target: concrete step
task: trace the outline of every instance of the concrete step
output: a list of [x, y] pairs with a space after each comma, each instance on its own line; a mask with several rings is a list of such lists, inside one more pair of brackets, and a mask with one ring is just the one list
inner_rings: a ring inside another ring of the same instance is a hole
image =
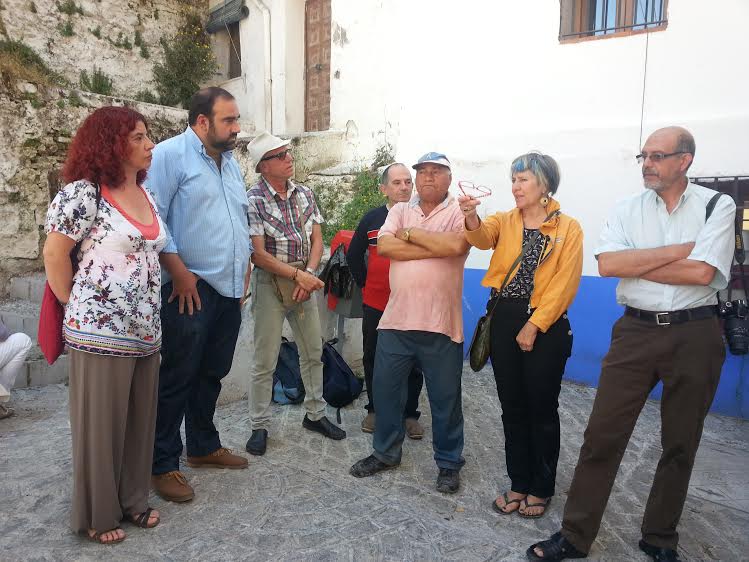
[[10, 298], [16, 300], [25, 300], [41, 304], [46, 280], [46, 276], [44, 272], [37, 272], [25, 276], [15, 277], [10, 280]]
[[22, 332], [30, 336], [33, 340], [37, 340], [38, 330], [39, 315], [41, 304], [41, 300], [34, 302], [29, 300], [15, 299], [10, 300], [0, 301], [0, 320], [13, 332]]
[[69, 374], [69, 356], [66, 354], [61, 355], [53, 365], [49, 365], [43, 355], [38, 345], [34, 344], [27, 357], [23, 368], [17, 377], [14, 388], [21, 388], [33, 386], [39, 386], [63, 383], [67, 383]]

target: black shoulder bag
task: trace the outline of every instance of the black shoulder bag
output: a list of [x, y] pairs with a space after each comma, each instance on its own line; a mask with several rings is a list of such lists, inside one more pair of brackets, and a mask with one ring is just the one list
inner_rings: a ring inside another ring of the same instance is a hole
[[[522, 247], [520, 253], [510, 267], [499, 289], [490, 298], [487, 304], [486, 310], [486, 314], [481, 317], [478, 322], [469, 347], [469, 364], [474, 372], [480, 371], [486, 364], [489, 358], [490, 352], [490, 326], [492, 317], [501, 293], [509, 281], [513, 272], [519, 265], [526, 254], [535, 244], [540, 234], [540, 228], [527, 241]], [[556, 211], [547, 216], [544, 223], [560, 213]]]

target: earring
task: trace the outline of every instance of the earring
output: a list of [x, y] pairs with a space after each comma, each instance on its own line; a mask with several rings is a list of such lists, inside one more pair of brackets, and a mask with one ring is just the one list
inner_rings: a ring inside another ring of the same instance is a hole
[[540, 204], [544, 207], [546, 207], [549, 203], [549, 197], [545, 196], [543, 196], [540, 200]]

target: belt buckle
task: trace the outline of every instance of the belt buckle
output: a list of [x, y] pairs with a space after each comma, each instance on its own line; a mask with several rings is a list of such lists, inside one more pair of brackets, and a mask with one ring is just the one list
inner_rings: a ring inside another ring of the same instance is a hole
[[655, 314], [656, 320], [657, 325], [662, 326], [666, 326], [671, 324], [671, 322], [669, 321], [661, 321], [661, 316], [665, 314], [668, 319], [668, 316], [669, 312], [660, 312]]

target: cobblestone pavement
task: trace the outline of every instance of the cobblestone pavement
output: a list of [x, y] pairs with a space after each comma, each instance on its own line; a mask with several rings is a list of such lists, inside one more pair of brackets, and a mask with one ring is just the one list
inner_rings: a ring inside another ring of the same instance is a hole
[[[464, 408], [466, 423], [465, 465], [460, 493], [445, 497], [434, 489], [437, 470], [432, 460], [429, 407], [421, 396], [427, 435], [423, 441], [405, 441], [402, 467], [361, 481], [348, 475], [349, 465], [370, 452], [371, 437], [360, 431], [364, 399], [341, 412], [348, 439], [338, 443], [301, 428], [303, 412], [300, 406], [274, 406], [268, 451], [264, 457], [251, 457], [249, 470], [232, 471], [184, 469], [197, 494], [189, 504], [170, 504], [153, 495], [151, 504], [162, 511], [162, 523], [155, 530], [141, 530], [125, 524], [128, 539], [118, 546], [98, 546], [75, 536], [68, 530], [71, 461], [66, 388], [60, 385], [14, 391], [15, 417], [0, 423], [0, 560], [351, 560], [523, 560], [526, 547], [558, 530], [566, 495], [595, 390], [565, 383], [560, 399], [563, 434], [556, 496], [546, 517], [536, 520], [499, 516], [491, 510], [491, 500], [507, 487], [500, 413], [493, 379], [486, 371], [476, 375], [467, 370], [464, 377]], [[749, 548], [749, 422], [711, 415], [706, 426], [693, 481], [680, 526], [680, 550], [685, 560], [748, 560]], [[650, 560], [637, 550], [641, 516], [660, 450], [658, 403], [647, 403], [624, 459], [591, 560]], [[225, 446], [243, 450], [249, 432], [246, 402], [237, 402], [218, 408], [217, 419]]]

